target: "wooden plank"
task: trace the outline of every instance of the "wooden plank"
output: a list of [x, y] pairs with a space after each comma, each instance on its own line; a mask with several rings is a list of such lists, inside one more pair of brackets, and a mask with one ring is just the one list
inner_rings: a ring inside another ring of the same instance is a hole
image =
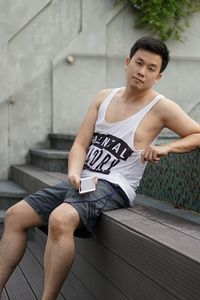
[[28, 248], [23, 258], [21, 262], [20, 261], [20, 266], [23, 271], [26, 278], [35, 293], [37, 298], [40, 299], [42, 294], [43, 286], [43, 271], [41, 266], [38, 262], [32, 255], [29, 250]]
[[78, 249], [79, 253], [87, 262], [90, 266], [98, 271], [106, 280], [110, 282], [115, 286], [129, 299], [143, 299], [141, 300], [157, 299], [176, 300], [177, 298], [161, 287], [152, 280], [143, 274], [143, 270], [139, 270], [128, 264], [124, 259], [125, 258], [114, 254], [114, 253], [100, 244], [96, 241], [92, 239], [88, 240], [78, 240]]
[[[41, 299], [41, 297], [43, 289], [43, 279], [44, 275], [43, 268], [39, 260], [32, 254], [34, 254], [28, 247], [27, 250], [22, 261], [21, 261], [20, 265], [30, 285], [34, 291], [38, 299]], [[62, 300], [66, 298], [61, 295], [60, 293], [59, 296], [57, 298], [58, 300]]]
[[[29, 241], [28, 244], [29, 249], [33, 254], [39, 262], [42, 267], [43, 267], [43, 260], [44, 250], [42, 246], [41, 248], [41, 243], [42, 239], [40, 239], [40, 248], [36, 242], [34, 241]], [[67, 296], [70, 297], [70, 300], [72, 299], [76, 299], [78, 294], [75, 291], [72, 287], [67, 280], [66, 281], [63, 286], [60, 293], [64, 299], [66, 295]], [[46, 237], [43, 233], [44, 237], [43, 239], [44, 245], [46, 242]], [[39, 232], [40, 238], [42, 238], [41, 234], [42, 234], [38, 228], [37, 232]]]
[[[84, 265], [83, 261], [82, 264], [85, 266], [82, 269], [79, 262], [77, 268], [80, 272], [74, 272], [74, 267], [73, 265], [72, 270], [63, 286], [62, 290], [61, 291], [63, 295], [68, 296], [70, 300], [74, 298], [78, 300], [83, 299], [91, 300], [100, 299], [99, 297], [100, 291], [97, 298], [96, 294], [96, 287], [92, 288], [92, 292], [90, 289], [91, 289], [90, 279], [91, 275], [94, 279], [95, 278], [96, 270], [92, 270], [92, 269], [89, 265], [89, 269], [91, 269], [92, 273], [88, 272], [87, 270], [88, 268], [87, 263]], [[46, 237], [39, 229], [35, 229], [35, 237], [37, 242], [39, 241], [41, 248], [40, 247], [40, 253], [38, 252], [39, 257], [41, 257], [42, 247], [43, 249], [42, 240], [44, 244], [46, 241]], [[99, 286], [100, 280], [105, 283], [104, 284], [104, 288], [106, 285], [110, 286], [109, 282], [107, 285], [102, 275], [102, 278], [97, 281]], [[89, 286], [88, 286], [85, 281], [87, 277], [89, 280]], [[113, 293], [112, 288], [113, 290], [112, 284], [110, 290], [111, 295]], [[30, 245], [34, 242], [29, 241], [29, 245]], [[34, 253], [37, 253], [38, 250], [34, 250]], [[84, 259], [80, 258], [78, 258], [82, 261]], [[69, 288], [72, 287], [73, 291]], [[82, 277], [79, 275], [82, 274]], [[75, 263], [77, 260], [76, 258]], [[99, 276], [99, 274], [96, 275]], [[81, 278], [83, 277], [84, 279]]]
[[178, 217], [184, 220], [185, 221], [189, 221], [193, 223], [193, 224], [197, 224], [200, 225], [200, 213], [187, 209], [182, 208], [180, 209], [175, 208], [173, 204], [165, 201], [158, 200], [146, 195], [137, 193], [136, 195], [135, 204], [141, 204], [146, 207], [151, 207], [161, 212], [162, 213], [163, 212], [167, 214], [169, 218], [172, 216]]
[[182, 217], [173, 215], [164, 211], [154, 208], [150, 206], [145, 206], [140, 204], [136, 204], [132, 207], [127, 209], [135, 213], [141, 215], [153, 221], [155, 221], [169, 227], [188, 235], [199, 240], [200, 240], [200, 225], [195, 223], [190, 220], [185, 219]]
[[4, 289], [2, 295], [1, 300], [9, 300], [9, 297], [8, 297], [6, 289]]
[[43, 257], [44, 253], [43, 249], [42, 249], [33, 241], [29, 241], [28, 244], [28, 248], [31, 253], [32, 251], [32, 253], [35, 257], [37, 261], [38, 261], [41, 266], [42, 269], [43, 267]]
[[[185, 248], [182, 252], [168, 246], [170, 243], [161, 243], [162, 237], [161, 235], [153, 232], [150, 227], [150, 237], [148, 237], [148, 228], [145, 224], [146, 220], [144, 220], [144, 224], [141, 222], [137, 222], [137, 217], [134, 223], [137, 230], [133, 230], [134, 226], [132, 226], [132, 230], [128, 228], [132, 220], [130, 217], [129, 221], [121, 215], [121, 223], [125, 223], [125, 227], [117, 221], [120, 217], [113, 214], [113, 219], [106, 213], [101, 219], [96, 230], [96, 237], [97, 241], [125, 260], [128, 264], [141, 271], [145, 276], [149, 278], [162, 288], [166, 290], [175, 297], [182, 300], [186, 300], [191, 299], [196, 300], [200, 300], [200, 287], [199, 283], [200, 273], [200, 264], [187, 252], [187, 256], [184, 254]], [[157, 230], [156, 225], [153, 230]], [[155, 237], [159, 237], [157, 241]], [[165, 242], [165, 237], [162, 238]], [[199, 247], [195, 250], [198, 251]]]
[[[95, 300], [97, 299], [95, 295], [91, 294], [88, 288], [89, 287], [86, 287], [80, 279], [80, 278], [75, 275], [72, 268], [64, 284], [62, 289], [62, 293], [66, 296], [68, 296], [70, 300], [86, 300], [84, 299], [91, 300]], [[71, 288], [71, 289], [68, 288], [72, 287]]]
[[[73, 286], [73, 279], [72, 272], [70, 272], [67, 279], [66, 280], [63, 285], [62, 290], [61, 288], [61, 293], [67, 298], [65, 299], [76, 300], [85, 300], [83, 299], [91, 300], [90, 296], [88, 299], [88, 294], [87, 290], [85, 294], [85, 290], [87, 289], [82, 290], [82, 286], [80, 285], [80, 281], [76, 280], [77, 285]], [[94, 300], [94, 298], [91, 299]], [[72, 286], [71, 284], [72, 282]]]
[[[90, 265], [88, 263], [81, 255], [77, 254], [72, 269], [73, 272], [81, 282], [87, 288], [90, 293], [94, 297], [93, 299], [103, 300], [108, 299], [123, 300], [127, 300], [127, 297], [115, 286], [109, 281], [96, 269]], [[83, 299], [87, 299], [84, 294], [82, 295]]]
[[[72, 269], [76, 278], [86, 289], [83, 293], [87, 292], [98, 299], [104, 299], [105, 295], [100, 293], [95, 284], [90, 291], [90, 277], [94, 281], [101, 275], [98, 282], [105, 291], [104, 283], [117, 288], [122, 294], [126, 298], [130, 293], [131, 297], [139, 296], [135, 299], [145, 299], [149, 300], [149, 295], [155, 299], [182, 299], [191, 299], [196, 300], [200, 298], [199, 286], [197, 280], [200, 274], [198, 262], [191, 258], [190, 254], [191, 245], [185, 245], [187, 240], [199, 242], [197, 230], [191, 227], [186, 234], [181, 228], [181, 223], [169, 223], [158, 216], [153, 215], [153, 219], [149, 218], [147, 214], [139, 211], [120, 210], [107, 213], [102, 217], [96, 236], [98, 241], [110, 250], [108, 254], [99, 246], [91, 251], [89, 244], [87, 250], [81, 249], [79, 242], [78, 244], [79, 258], [79, 263], [74, 265]], [[117, 273], [119, 267], [121, 274], [125, 274], [128, 283], [131, 286], [131, 278], [134, 283], [135, 289], [131, 287], [129, 291], [126, 284]], [[105, 263], [105, 257], [107, 262], [107, 266], [111, 266], [104, 272], [101, 268]], [[71, 286], [76, 286], [74, 279], [66, 281]], [[191, 252], [194, 256], [197, 250]], [[173, 241], [173, 247], [169, 244]], [[87, 239], [86, 245], [90, 243]], [[67, 295], [67, 290], [63, 293]], [[76, 295], [71, 296], [75, 299]], [[180, 246], [184, 246], [182, 250]], [[174, 240], [174, 237], [179, 238]]]
[[[61, 294], [65, 296], [68, 296], [70, 300], [79, 300], [83, 299], [92, 300], [97, 299], [92, 295], [90, 294], [88, 290], [74, 274], [71, 270], [68, 276], [68, 277], [64, 283], [62, 288], [61, 290]], [[44, 246], [46, 243], [47, 236], [37, 228], [35, 230], [35, 241], [29, 241], [28, 246], [31, 252], [32, 250], [34, 254], [43, 266], [43, 260]], [[85, 298], [81, 298], [83, 294]]]
[[20, 267], [17, 267], [12, 275], [6, 285], [6, 289], [9, 299], [22, 300], [35, 300], [37, 299], [35, 294], [32, 288], [27, 281]]
[[47, 234], [45, 234], [42, 230], [37, 227], [35, 228], [34, 229], [33, 239], [32, 239], [34, 242], [42, 251], [44, 253], [45, 248], [47, 239]]
[[105, 213], [106, 217], [114, 220], [118, 223], [126, 227], [135, 232], [143, 235], [176, 251], [200, 263], [200, 240], [193, 237], [168, 226], [164, 225], [159, 222], [146, 218], [146, 217], [133, 212], [126, 209], [119, 210], [115, 210]]

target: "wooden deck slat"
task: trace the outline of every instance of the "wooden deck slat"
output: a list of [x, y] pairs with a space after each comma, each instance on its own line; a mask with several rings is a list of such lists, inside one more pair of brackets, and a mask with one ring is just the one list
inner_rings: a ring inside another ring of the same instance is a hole
[[170, 214], [165, 211], [162, 211], [158, 209], [150, 207], [151, 206], [146, 206], [139, 204], [135, 204], [133, 207], [126, 209], [133, 212], [146, 218], [166, 226], [170, 228], [172, 228], [187, 235], [192, 237], [193, 238], [200, 240], [200, 228], [199, 224], [195, 224], [195, 223], [189, 220], [183, 219], [185, 218], [180, 217]]
[[76, 257], [75, 261], [72, 268], [73, 272], [78, 275], [79, 279], [84, 285], [84, 286], [88, 288], [91, 294], [92, 296], [93, 294], [94, 299], [102, 300], [107, 299], [112, 300], [110, 299], [121, 300], [128, 300], [128, 298], [115, 286], [109, 281], [105, 278], [104, 274], [102, 274], [95, 268], [86, 261], [81, 255], [77, 254]]
[[[39, 243], [37, 243], [34, 241], [29, 241], [28, 245], [29, 249], [36, 258], [41, 265], [42, 267], [43, 263], [44, 247], [43, 245], [42, 247], [41, 235], [39, 231], [38, 229], [37, 231], [39, 236], [40, 234], [40, 239]], [[73, 290], [72, 288], [68, 283], [66, 288], [65, 286], [65, 295], [69, 295], [68, 294], [72, 295], [77, 296], [77, 295]], [[63, 295], [63, 289], [62, 289], [59, 297], [61, 298], [59, 299], [65, 299], [65, 297]], [[44, 241], [44, 245], [45, 245], [45, 242], [47, 241]], [[44, 238], [46, 239], [46, 237]], [[71, 298], [69, 299], [71, 300]], [[65, 284], [66, 286], [66, 283]]]
[[72, 300], [97, 300], [98, 298], [89, 292], [88, 287], [85, 287], [81, 280], [75, 275], [73, 271], [73, 266], [72, 269], [69, 274], [63, 286], [62, 291], [64, 294], [65, 295], [70, 295], [69, 299]]
[[[80, 254], [87, 262], [90, 266], [94, 268], [112, 284], [119, 289], [121, 293], [123, 292], [128, 299], [138, 299], [147, 300], [151, 299], [174, 300], [178, 299], [173, 295], [171, 294], [163, 288], [158, 285], [150, 278], [143, 273], [143, 270], [139, 270], [135, 268], [124, 260], [129, 259], [125, 257], [121, 257], [110, 251], [105, 247], [93, 239], [85, 241], [86, 240], [80, 240], [79, 243]], [[119, 241], [119, 246], [121, 243], [121, 248], [125, 245], [124, 241]]]
[[[28, 247], [27, 250], [22, 261], [21, 261], [20, 265], [29, 283], [33, 289], [38, 299], [42, 299], [41, 298], [43, 287], [43, 269], [37, 258], [36, 258], [30, 250]], [[65, 300], [65, 296], [64, 298], [61, 294], [57, 297], [57, 300]]]
[[132, 211], [125, 209], [115, 210], [110, 212], [106, 212], [105, 215], [114, 220], [119, 224], [132, 230], [136, 233], [141, 234], [145, 236], [149, 239], [180, 253], [200, 263], [200, 253], [199, 249], [200, 245], [200, 240], [192, 236], [180, 231], [175, 228], [172, 228], [166, 224], [161, 224], [163, 223], [147, 218], [146, 216], [140, 215]]
[[[198, 239], [193, 239], [186, 234], [184, 244], [183, 233], [177, 232], [171, 228], [170, 229], [158, 223], [156, 227], [154, 222], [132, 213], [128, 211], [121, 210], [120, 214], [116, 211], [105, 213], [98, 225], [96, 231], [96, 237], [98, 242], [103, 244], [108, 249], [123, 258], [130, 265], [134, 268], [142, 271], [145, 276], [149, 278], [159, 286], [167, 291], [172, 295], [183, 300], [191, 299], [196, 300], [200, 300], [200, 288], [199, 284], [200, 264], [198, 260], [200, 243]], [[198, 245], [197, 249], [193, 249], [194, 245]], [[190, 246], [186, 243], [190, 241]], [[171, 239], [171, 245], [169, 242]], [[189, 247], [191, 251], [189, 253]], [[181, 250], [181, 245], [183, 246]]]
[[33, 256], [29, 249], [27, 249], [23, 258], [21, 262], [20, 261], [20, 266], [22, 269], [26, 278], [33, 289], [36, 295], [37, 299], [40, 299], [42, 294], [43, 284], [43, 271], [41, 266], [38, 262]]
[[6, 286], [6, 290], [9, 298], [7, 299], [14, 300], [35, 300], [37, 299], [28, 282], [24, 275], [19, 266], [15, 269], [15, 270], [11, 277], [7, 283]]
[[4, 300], [10, 300], [7, 294], [6, 288], [5, 290], [4, 288], [1, 299]]
[[[85, 287], [75, 275], [72, 270], [70, 272], [67, 279], [63, 285], [62, 289], [61, 290], [61, 294], [69, 297], [70, 300], [83, 300], [87, 299], [88, 300], [93, 300], [97, 298], [92, 295], [91, 295], [87, 288]], [[47, 236], [42, 232], [38, 229], [36, 227], [36, 235], [35, 233], [36, 242], [32, 241], [29, 241], [29, 247], [31, 251], [33, 251], [34, 254], [40, 262], [42, 264], [43, 264], [43, 260], [44, 246], [46, 242]], [[82, 293], [84, 295], [84, 299], [82, 295]]]
[[[73, 300], [90, 300], [90, 298], [86, 297], [83, 299], [82, 295], [81, 297], [79, 293], [81, 291], [79, 287], [79, 285], [77, 285], [75, 289], [71, 285], [70, 278], [71, 278], [73, 273], [71, 271], [61, 290], [61, 294], [65, 295], [68, 298], [66, 299]], [[85, 297], [85, 294], [84, 295]]]

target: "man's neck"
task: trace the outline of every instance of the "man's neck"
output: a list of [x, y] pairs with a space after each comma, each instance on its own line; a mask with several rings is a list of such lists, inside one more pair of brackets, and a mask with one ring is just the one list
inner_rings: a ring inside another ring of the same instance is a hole
[[144, 100], [146, 101], [148, 99], [150, 100], [154, 98], [157, 94], [153, 89], [144, 90], [140, 90], [132, 88], [127, 86], [124, 91], [123, 97], [124, 99], [127, 103], [134, 102], [142, 102]]

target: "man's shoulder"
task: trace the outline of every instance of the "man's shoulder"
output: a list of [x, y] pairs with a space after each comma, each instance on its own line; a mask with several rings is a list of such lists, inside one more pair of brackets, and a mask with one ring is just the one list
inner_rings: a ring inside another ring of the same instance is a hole
[[176, 107], [180, 106], [174, 101], [164, 96], [163, 96], [158, 103], [157, 107], [160, 109], [164, 109], [164, 108], [168, 109], [166, 108], [173, 109], [175, 107]]
[[106, 98], [113, 90], [114, 89], [102, 89], [101, 91], [100, 89], [96, 95], [95, 100], [95, 104], [98, 106], [102, 105], [101, 104]]
[[114, 89], [108, 88], [107, 89], [103, 89], [98, 91], [97, 96], [103, 98], [103, 97], [107, 97], [112, 91]]

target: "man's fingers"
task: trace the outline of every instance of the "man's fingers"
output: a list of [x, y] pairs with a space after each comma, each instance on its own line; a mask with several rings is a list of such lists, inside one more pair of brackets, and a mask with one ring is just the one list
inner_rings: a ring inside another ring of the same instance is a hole
[[158, 152], [153, 150], [154, 149], [146, 149], [141, 155], [141, 159], [144, 164], [146, 161], [153, 162], [157, 162], [161, 159], [158, 156]]
[[95, 177], [95, 185], [97, 185], [98, 181], [98, 177]]
[[158, 156], [158, 152], [153, 152], [152, 159], [154, 161], [159, 161], [160, 158]]

